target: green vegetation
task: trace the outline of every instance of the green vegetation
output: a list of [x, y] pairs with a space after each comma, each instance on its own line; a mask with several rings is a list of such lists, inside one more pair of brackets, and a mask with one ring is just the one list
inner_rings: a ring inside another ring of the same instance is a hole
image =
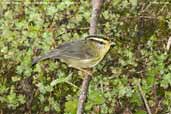
[[[82, 80], [82, 74], [74, 69], [67, 68], [67, 66], [55, 60], [49, 60], [41, 62], [32, 68], [31, 63], [33, 57], [43, 54], [64, 42], [84, 37], [88, 35], [90, 17], [91, 15], [91, 2], [83, 0], [76, 1], [72, 0], [66, 0], [62, 2], [59, 0], [52, 2], [54, 0], [44, 0], [44, 2], [6, 2], [0, 2], [0, 84], [0, 114], [20, 114], [32, 112], [34, 114], [65, 114], [75, 114], [78, 100], [79, 92]], [[141, 80], [141, 85], [153, 114], [162, 114], [171, 113], [171, 55], [166, 49], [167, 41], [171, 34], [171, 4], [166, 0], [107, 0], [103, 5], [99, 19], [97, 30], [97, 34], [110, 36], [111, 39], [115, 41], [116, 46], [112, 48], [105, 58], [94, 70], [93, 76], [90, 85], [88, 98], [85, 109], [87, 114], [97, 113], [106, 114], [117, 114], [131, 112], [134, 114], [147, 114], [145, 107], [137, 87], [138, 80]]]

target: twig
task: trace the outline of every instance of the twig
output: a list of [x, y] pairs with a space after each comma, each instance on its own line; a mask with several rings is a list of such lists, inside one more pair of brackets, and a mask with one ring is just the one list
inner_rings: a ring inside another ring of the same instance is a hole
[[[84, 105], [86, 101], [88, 92], [89, 83], [91, 79], [91, 75], [88, 75], [86, 72], [82, 83], [81, 90], [81, 92], [79, 98], [77, 110], [77, 114], [83, 114], [84, 110]], [[97, 21], [100, 10], [100, 8], [103, 2], [103, 0], [92, 0], [92, 4], [93, 8], [90, 22], [90, 26], [89, 33], [90, 35], [94, 35], [96, 32]]]
[[1, 108], [0, 113], [1, 114], [3, 114], [3, 110]]
[[148, 113], [148, 114], [152, 114], [151, 110], [148, 104], [147, 100], [143, 91], [140, 84], [140, 80], [139, 79], [138, 83], [137, 83], [140, 94], [145, 105], [146, 109]]
[[167, 43], [167, 47], [166, 48], [168, 52], [171, 46], [171, 36], [170, 36]]
[[77, 114], [83, 114], [84, 108], [84, 104], [87, 98], [88, 91], [89, 83], [91, 79], [91, 76], [86, 74], [85, 75], [84, 80], [83, 80], [81, 89], [81, 93], [80, 93], [78, 105], [77, 110]]

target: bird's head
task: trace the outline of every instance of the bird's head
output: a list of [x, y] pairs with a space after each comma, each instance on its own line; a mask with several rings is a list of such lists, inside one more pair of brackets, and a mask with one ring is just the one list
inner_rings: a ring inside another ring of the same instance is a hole
[[115, 45], [114, 44], [109, 38], [103, 36], [91, 35], [89, 36], [87, 36], [86, 39], [92, 43], [93, 46], [94, 44], [94, 48], [95, 48], [99, 51], [101, 51], [99, 52], [103, 55], [104, 54], [105, 55], [108, 51], [110, 49], [111, 45]]

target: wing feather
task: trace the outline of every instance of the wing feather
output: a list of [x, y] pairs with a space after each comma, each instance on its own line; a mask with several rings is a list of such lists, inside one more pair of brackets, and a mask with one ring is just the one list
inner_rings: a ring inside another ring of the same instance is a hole
[[58, 49], [60, 49], [60, 53], [59, 57], [66, 57], [76, 59], [88, 59], [92, 58], [95, 54], [89, 45], [87, 41], [86, 43], [86, 40], [77, 40], [75, 41], [71, 42], [73, 43], [65, 43], [57, 48]]

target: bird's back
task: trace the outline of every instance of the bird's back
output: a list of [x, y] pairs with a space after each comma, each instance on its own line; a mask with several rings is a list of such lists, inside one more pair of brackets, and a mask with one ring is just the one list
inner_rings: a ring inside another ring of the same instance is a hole
[[96, 58], [96, 54], [95, 50], [94, 50], [92, 45], [86, 40], [84, 40], [80, 39], [82, 40], [77, 40], [69, 42], [64, 43], [60, 45], [55, 49], [52, 50], [44, 55], [41, 56], [34, 59], [33, 61], [33, 65], [37, 63], [38, 61], [46, 59], [51, 58], [59, 59], [68, 64], [80, 64], [82, 60], [83, 61], [88, 61], [94, 58], [95, 56]]

